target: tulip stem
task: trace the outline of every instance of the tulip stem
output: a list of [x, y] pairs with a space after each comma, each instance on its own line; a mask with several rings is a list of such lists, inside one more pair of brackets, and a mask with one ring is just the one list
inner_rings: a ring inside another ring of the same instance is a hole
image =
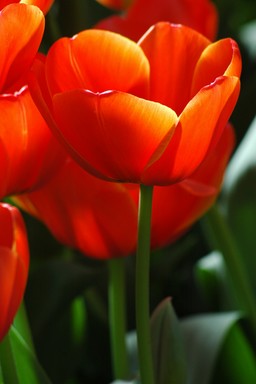
[[256, 304], [255, 299], [243, 261], [230, 228], [228, 226], [223, 214], [217, 204], [209, 210], [205, 221], [207, 234], [208, 234], [210, 242], [222, 253], [229, 273], [232, 280], [234, 289], [240, 304], [241, 310], [244, 310], [248, 317], [255, 336], [256, 336]]
[[138, 238], [136, 260], [136, 322], [137, 330], [138, 352], [141, 384], [153, 384], [154, 382], [153, 362], [151, 345], [150, 322], [149, 295], [149, 283], [150, 261], [150, 244], [151, 222], [153, 187], [141, 185], [140, 188], [140, 195], [138, 219]]
[[109, 296], [109, 321], [112, 357], [112, 367], [115, 380], [116, 379], [126, 379], [129, 377], [128, 356], [126, 346], [126, 306], [125, 283], [125, 259], [123, 258], [111, 259], [108, 261], [109, 275], [108, 298]]

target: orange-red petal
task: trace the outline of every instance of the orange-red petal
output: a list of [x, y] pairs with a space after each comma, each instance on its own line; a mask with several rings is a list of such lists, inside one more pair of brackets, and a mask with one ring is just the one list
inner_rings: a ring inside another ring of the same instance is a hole
[[0, 0], [0, 9], [2, 9], [6, 6], [10, 4], [17, 3], [22, 3], [30, 5], [34, 5], [38, 7], [45, 13], [47, 13], [54, 1], [55, 0]]
[[52, 95], [56, 93], [79, 88], [88, 89], [94, 92], [102, 92], [108, 90], [114, 90], [125, 91], [142, 96], [147, 96], [149, 81], [149, 64], [140, 47], [130, 40], [122, 36], [108, 32], [93, 30], [87, 30], [82, 32], [70, 39], [66, 38], [62, 38], [55, 43], [50, 50], [47, 56], [46, 67], [46, 74], [49, 88]]
[[190, 99], [191, 91], [191, 86], [194, 72], [197, 62], [203, 51], [210, 43], [204, 36], [189, 28], [181, 25], [176, 25], [161, 22], [152, 27], [142, 38], [138, 43], [142, 48], [150, 63], [150, 99], [157, 101], [170, 107], [179, 115], [182, 111]]
[[34, 5], [40, 8], [44, 13], [45, 15], [48, 12], [54, 1], [55, 0], [21, 0], [20, 3], [24, 3], [30, 5]]
[[[234, 107], [238, 96], [240, 87], [239, 79], [235, 77], [223, 77], [218, 79], [211, 85], [202, 89], [188, 104], [180, 116], [175, 132], [169, 144], [164, 152], [159, 148], [154, 155], [144, 173], [143, 180], [145, 184], [150, 184], [167, 185], [179, 181], [191, 175], [204, 159], [211, 147], [215, 145], [220, 137]], [[160, 157], [159, 152], [162, 153]]]
[[23, 220], [19, 212], [16, 208], [6, 204], [0, 204], [0, 225], [1, 229], [0, 240], [0, 278], [1, 282], [0, 303], [1, 312], [0, 321], [0, 341], [5, 336], [10, 326], [22, 300], [27, 280], [29, 263], [29, 253], [26, 232]]
[[134, 1], [127, 13], [117, 16], [112, 16], [101, 21], [95, 26], [98, 28], [114, 31], [130, 38], [136, 41], [143, 35], [150, 26], [160, 21], [166, 21], [186, 25], [196, 30], [206, 36], [212, 41], [216, 36], [218, 20], [217, 10], [212, 2], [208, 0], [152, 0], [134, 0]]
[[0, 136], [0, 140], [3, 151], [5, 157], [4, 166], [1, 173], [0, 192], [0, 198], [15, 193], [19, 193], [39, 186], [52, 176], [59, 166], [64, 156], [64, 152], [60, 145], [52, 134], [34, 103], [26, 86], [20, 91], [13, 95], [4, 95], [0, 96], [0, 121], [1, 127]]
[[25, 195], [21, 195], [15, 198], [15, 202], [28, 212], [43, 221], [59, 241], [67, 245], [80, 250], [83, 254], [91, 257], [105, 259], [126, 256], [134, 251], [136, 241], [137, 211], [133, 200], [122, 184], [106, 182], [92, 176], [85, 172], [72, 160], [68, 159], [61, 169], [52, 180], [41, 189], [35, 192]]
[[152, 217], [152, 232], [151, 240], [153, 248], [163, 247], [178, 237], [186, 230], [207, 211], [214, 201], [220, 190], [225, 169], [232, 150], [234, 146], [234, 131], [229, 124], [224, 130], [223, 134], [217, 145], [191, 177], [183, 182], [171, 186], [163, 187], [156, 187], [154, 191]]
[[12, 4], [5, 7], [0, 13], [0, 33], [1, 37], [0, 58], [0, 66], [1, 76], [0, 87], [1, 93], [4, 93], [16, 91], [15, 84], [20, 78], [26, 75], [35, 56], [40, 44], [44, 29], [44, 17], [39, 8], [32, 6], [28, 6], [24, 4]]
[[230, 38], [226, 38], [213, 43], [206, 47], [197, 63], [195, 70], [193, 79], [193, 83], [191, 93], [191, 97], [195, 95], [201, 88], [209, 84], [214, 81], [217, 77], [222, 76], [233, 76], [240, 77], [241, 71], [241, 57], [239, 49], [236, 42]]
[[177, 121], [177, 116], [172, 110], [163, 105], [145, 100], [129, 94], [117, 92], [107, 92], [99, 94], [83, 91], [73, 91], [56, 95], [53, 101], [55, 118], [65, 141], [71, 149], [71, 153], [80, 156], [82, 166], [91, 171], [90, 166], [95, 170], [94, 174], [105, 175], [106, 178], [125, 181], [140, 182], [140, 176], [151, 156], [166, 136], [171, 137]]

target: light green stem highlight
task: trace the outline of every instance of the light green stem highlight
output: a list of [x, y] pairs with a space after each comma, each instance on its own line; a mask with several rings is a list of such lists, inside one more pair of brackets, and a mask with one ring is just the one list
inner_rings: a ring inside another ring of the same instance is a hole
[[235, 239], [220, 209], [216, 203], [209, 211], [205, 218], [206, 230], [210, 240], [217, 249], [221, 252], [223, 256], [232, 281], [235, 292], [239, 301], [240, 308], [246, 313], [250, 322], [253, 331], [256, 339], [256, 303], [252, 288], [240, 253], [237, 247]]
[[150, 314], [149, 303], [150, 295], [149, 291], [150, 283], [149, 279], [150, 263], [150, 244], [151, 222], [153, 187], [141, 185], [140, 188], [140, 197], [138, 219], [138, 238], [136, 260], [136, 324], [137, 330], [138, 352], [141, 384], [154, 384], [154, 378], [152, 352], [151, 345], [150, 322]]
[[124, 257], [119, 259], [111, 259], [108, 261], [109, 277], [109, 286], [108, 290], [109, 300], [109, 321], [112, 357], [112, 367], [115, 380], [116, 379], [126, 379], [129, 377], [128, 356], [126, 346], [126, 306], [125, 273], [125, 261]]

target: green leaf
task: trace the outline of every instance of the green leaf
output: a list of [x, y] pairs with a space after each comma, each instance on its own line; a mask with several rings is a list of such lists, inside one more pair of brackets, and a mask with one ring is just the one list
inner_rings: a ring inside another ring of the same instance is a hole
[[28, 284], [26, 292], [26, 301], [28, 314], [32, 321], [33, 334], [37, 335], [41, 333], [44, 328], [49, 326], [54, 318], [58, 318], [69, 308], [72, 301], [83, 293], [85, 289], [92, 285], [100, 275], [100, 271], [86, 266], [79, 262], [62, 260], [52, 260], [43, 262], [39, 267], [32, 271]]
[[226, 383], [234, 384], [249, 383], [256, 383], [256, 363], [254, 354], [251, 347], [238, 324], [235, 324], [230, 330], [225, 340], [222, 348], [220, 352], [215, 370], [213, 379], [211, 383], [213, 384]]
[[1, 373], [3, 380], [3, 384], [22, 384], [26, 383], [41, 384], [50, 384], [50, 382], [44, 371], [40, 365], [35, 354], [34, 353], [15, 327], [12, 326], [9, 332], [0, 345], [0, 351]]
[[200, 292], [207, 306], [207, 310], [217, 311], [221, 311], [234, 310], [239, 308], [234, 294], [233, 293], [232, 286], [230, 280], [222, 254], [219, 252], [215, 251], [204, 257], [197, 262], [195, 266], [195, 278]]
[[186, 383], [187, 373], [186, 361], [182, 336], [179, 323], [169, 298], [167, 298], [161, 302], [154, 312], [151, 319], [152, 341], [153, 359], [156, 378], [158, 384], [181, 384]]
[[[209, 384], [213, 376], [216, 365], [221, 351], [230, 331], [234, 325], [241, 317], [238, 312], [226, 312], [228, 313], [195, 315], [183, 320], [181, 323], [186, 348], [189, 374], [189, 380], [190, 384]], [[227, 383], [224, 381], [218, 381], [220, 382]]]
[[85, 352], [88, 322], [87, 313], [87, 305], [84, 294], [87, 288], [95, 284], [96, 278], [100, 276], [99, 268], [88, 267], [82, 260], [53, 260], [46, 261], [39, 265], [32, 271], [28, 285], [26, 295], [27, 310], [30, 321], [33, 336], [39, 359], [53, 382], [57, 382], [64, 383], [79, 369], [82, 362], [84, 363], [84, 356]]
[[255, 255], [256, 241], [255, 231], [256, 225], [256, 150], [256, 120], [255, 118], [235, 153], [229, 165], [224, 182], [222, 204], [230, 227], [235, 237], [237, 245], [241, 253], [251, 281], [256, 289], [255, 279], [256, 261]]

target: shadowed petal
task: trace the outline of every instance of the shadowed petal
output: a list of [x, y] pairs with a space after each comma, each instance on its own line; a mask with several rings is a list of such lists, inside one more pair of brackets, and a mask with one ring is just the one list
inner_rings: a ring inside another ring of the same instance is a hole
[[214, 201], [220, 190], [225, 169], [232, 150], [234, 146], [234, 131], [229, 124], [224, 130], [222, 137], [214, 149], [191, 177], [183, 182], [172, 185], [174, 186], [155, 187], [154, 192], [152, 218], [152, 248], [163, 247], [176, 239], [207, 211]]
[[213, 3], [207, 0], [134, 0], [127, 12], [118, 16], [115, 15], [100, 21], [96, 26], [98, 28], [114, 31], [130, 38], [136, 41], [154, 24], [161, 21], [166, 21], [186, 25], [196, 30], [209, 38], [209, 39], [214, 40], [217, 30], [218, 17], [216, 9]]
[[1, 229], [0, 236], [0, 278], [1, 282], [0, 303], [1, 312], [0, 321], [0, 341], [4, 337], [12, 322], [22, 300], [27, 280], [29, 263], [29, 253], [25, 227], [21, 215], [17, 209], [7, 204], [0, 204], [0, 225]]
[[80, 250], [84, 255], [96, 258], [106, 259], [116, 257], [126, 256], [134, 251], [136, 242], [137, 224], [137, 208], [123, 184], [106, 182], [92, 176], [80, 168], [74, 161], [69, 158], [58, 173], [49, 183], [39, 190], [29, 194], [17, 196], [14, 201], [28, 212], [44, 222], [44, 223], [59, 241], [67, 245]]

